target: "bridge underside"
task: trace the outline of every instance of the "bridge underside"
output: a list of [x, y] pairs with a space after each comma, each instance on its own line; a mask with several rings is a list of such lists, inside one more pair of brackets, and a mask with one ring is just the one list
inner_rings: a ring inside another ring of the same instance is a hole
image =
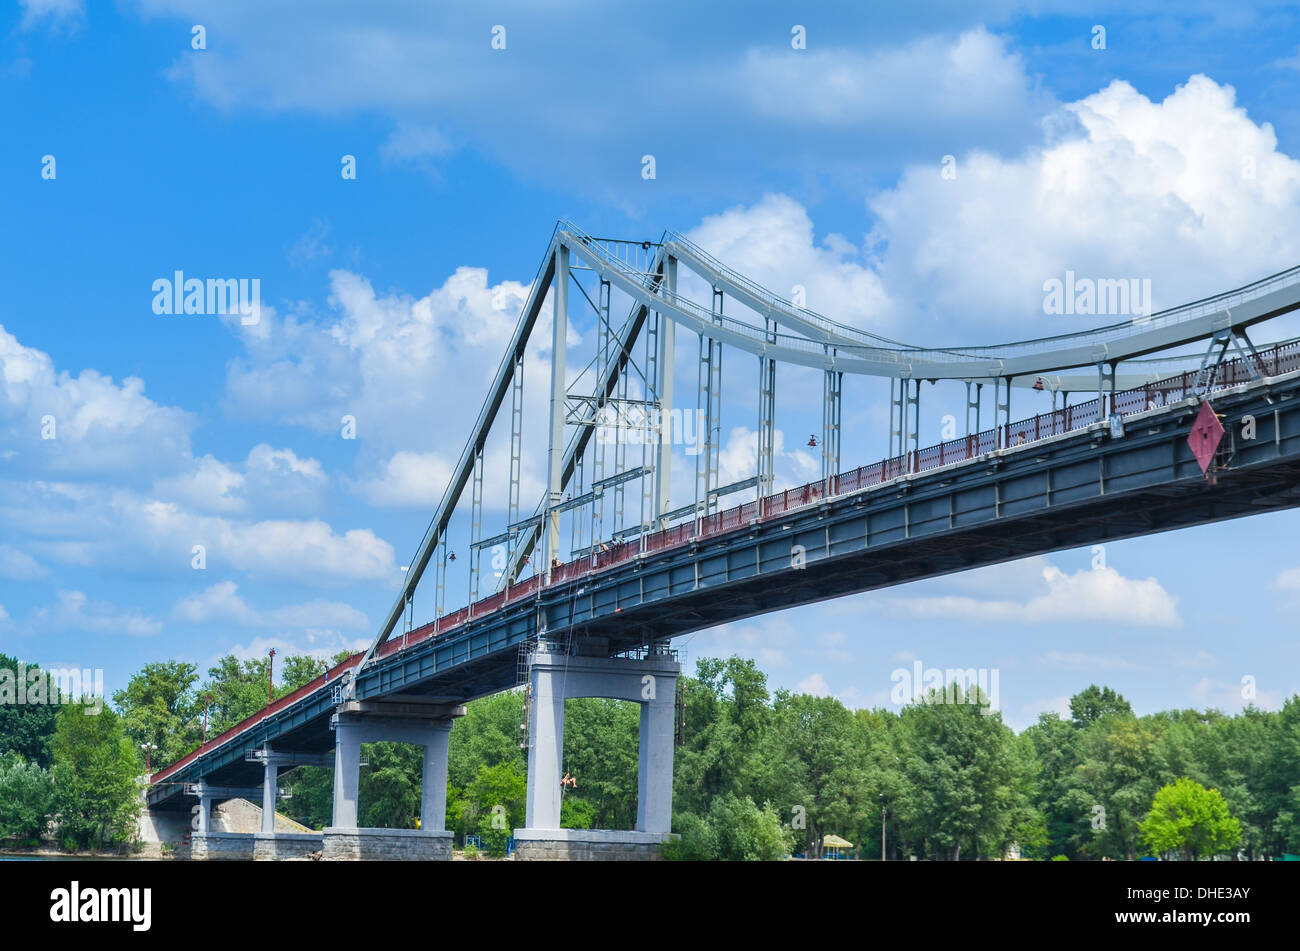
[[[1215, 395], [1214, 404], [1227, 431], [1210, 480], [1203, 476], [1186, 441], [1197, 406], [1190, 401], [1128, 417], [1118, 438], [1103, 424], [943, 468], [912, 474], [864, 491], [817, 501], [777, 516], [579, 578], [376, 660], [364, 670], [357, 683], [358, 698], [420, 698], [459, 703], [515, 686], [520, 680], [519, 645], [537, 638], [579, 640], [582, 653], [611, 656], [661, 639], [764, 613], [1054, 551], [1300, 506], [1300, 380], [1293, 375]], [[262, 768], [243, 761], [243, 751], [269, 741], [278, 750], [327, 751], [335, 747], [329, 719], [338, 702], [325, 689], [258, 725], [203, 760], [185, 767], [149, 793], [151, 805], [186, 806], [177, 783], [198, 779], [232, 785], [258, 782]], [[1254, 416], [1254, 438], [1242, 439], [1244, 417]]]

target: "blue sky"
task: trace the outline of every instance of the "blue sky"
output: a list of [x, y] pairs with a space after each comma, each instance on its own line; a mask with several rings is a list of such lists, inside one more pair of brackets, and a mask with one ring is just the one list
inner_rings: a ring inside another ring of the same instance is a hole
[[[557, 217], [570, 217], [592, 233], [650, 239], [675, 228], [778, 292], [805, 285], [810, 308], [915, 343], [996, 342], [1080, 329], [1096, 319], [1043, 316], [1041, 282], [1064, 272], [1151, 277], [1158, 307], [1173, 305], [1300, 263], [1300, 12], [1295, 4], [1138, 3], [946, 3], [890, 11], [840, 4], [797, 15], [781, 4], [661, 4], [652, 18], [596, 2], [470, 4], [23, 0], [0, 11], [0, 384], [0, 650], [54, 666], [103, 667], [111, 691], [148, 660], [177, 656], [206, 666], [221, 654], [354, 648], [373, 636], [462, 444]], [[1019, 727], [1094, 681], [1116, 686], [1140, 709], [1242, 705], [1242, 677], [1255, 677], [1258, 704], [1273, 707], [1300, 687], [1293, 616], [1300, 603], [1300, 559], [1290, 547], [1300, 516], [1291, 512], [1106, 546], [1102, 570], [1088, 548], [812, 607], [681, 638], [690, 657], [736, 651], [756, 656], [776, 685], [833, 693], [854, 706], [886, 704], [897, 667], [998, 668], [1004, 715]], [[179, 269], [192, 276], [260, 279], [260, 322], [154, 315], [151, 283]], [[817, 426], [816, 376], [782, 372], [778, 479], [793, 485], [816, 474], [801, 445]], [[887, 447], [885, 383], [850, 381], [845, 465], [878, 460]], [[749, 367], [728, 380], [724, 468], [743, 475], [752, 428]], [[956, 386], [925, 393], [921, 441], [934, 443], [959, 397]], [[1046, 409], [1042, 396], [1017, 393], [1017, 416]], [[466, 578], [452, 575], [447, 605], [464, 601]], [[341, 415], [358, 418], [358, 439], [340, 439]], [[356, 156], [356, 180], [339, 175], [342, 155]], [[955, 157], [957, 179], [940, 178], [943, 155]], [[207, 568], [192, 568], [192, 545], [205, 545]], [[656, 156], [655, 180], [641, 178], [644, 154]], [[794, 26], [805, 27], [807, 49], [791, 49]], [[44, 416], [55, 418], [57, 438], [40, 439]], [[192, 49], [193, 26], [204, 26], [206, 49]]]

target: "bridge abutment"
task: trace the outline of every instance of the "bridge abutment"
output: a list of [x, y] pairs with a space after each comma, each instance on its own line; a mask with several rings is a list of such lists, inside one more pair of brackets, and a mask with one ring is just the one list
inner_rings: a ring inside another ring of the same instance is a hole
[[[655, 645], [644, 659], [572, 655], [538, 652], [529, 661], [531, 696], [526, 814], [526, 828], [514, 830], [517, 859], [657, 859], [661, 842], [671, 835], [673, 759], [676, 681], [682, 669], [664, 643]], [[561, 770], [564, 734], [564, 705], [567, 698], [598, 697], [635, 702], [641, 706], [639, 755], [637, 829], [633, 831], [561, 829]]]
[[[447, 763], [450, 731], [454, 718], [464, 715], [464, 708], [453, 704], [401, 701], [350, 701], [340, 706], [335, 719], [335, 761], [333, 822], [323, 835], [323, 859], [328, 860], [406, 859], [451, 859], [451, 833], [445, 830]], [[421, 822], [419, 830], [358, 827], [358, 794], [361, 744], [373, 742], [403, 742], [424, 747]]]

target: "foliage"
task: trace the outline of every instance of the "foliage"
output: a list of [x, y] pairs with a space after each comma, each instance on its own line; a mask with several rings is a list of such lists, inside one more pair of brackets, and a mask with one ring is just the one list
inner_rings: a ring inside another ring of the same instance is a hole
[[132, 677], [125, 688], [114, 693], [113, 700], [121, 714], [123, 729], [137, 748], [149, 742], [154, 748], [149, 759], [153, 769], [158, 770], [181, 758], [199, 745], [202, 739], [202, 701], [194, 687], [198, 679], [197, 666], [189, 663], [170, 661], [148, 664]]
[[[50, 744], [55, 728], [56, 707], [53, 702], [56, 696], [56, 686], [52, 678], [32, 664], [20, 669], [20, 660], [0, 653], [0, 754], [17, 753], [25, 760], [47, 769], [53, 764]], [[20, 688], [25, 697], [34, 695], [46, 697], [45, 703], [17, 703]], [[19, 673], [23, 674], [23, 683], [19, 684]]]
[[1184, 776], [1156, 792], [1150, 813], [1141, 825], [1141, 835], [1155, 855], [1178, 851], [1183, 858], [1199, 858], [1231, 852], [1241, 842], [1240, 822], [1231, 816], [1227, 803], [1217, 790], [1209, 789]]
[[54, 808], [54, 788], [52, 778], [49, 771], [15, 753], [0, 757], [0, 839], [13, 839], [25, 844], [35, 845], [46, 829]]
[[66, 705], [59, 708], [52, 746], [55, 762], [53, 773], [59, 834], [66, 847], [89, 848], [129, 841], [135, 834], [135, 823], [140, 807], [137, 778], [143, 772], [143, 763], [138, 750], [123, 731], [120, 717], [110, 708], [93, 715], [80, 705]]
[[[673, 829], [680, 837], [664, 853], [685, 860], [771, 858], [797, 851], [817, 857], [825, 834], [834, 833], [854, 842], [854, 857], [874, 856], [883, 831], [887, 858], [972, 859], [1000, 858], [1014, 844], [1027, 859], [1136, 859], [1165, 825], [1187, 824], [1154, 808], [1181, 779], [1214, 791], [1240, 835], [1231, 847], [1230, 824], [1211, 809], [1215, 833], [1166, 850], [1215, 855], [1239, 847], [1249, 859], [1300, 851], [1300, 696], [1289, 698], [1277, 713], [1248, 708], [1238, 715], [1179, 709], [1138, 718], [1123, 695], [1093, 684], [1069, 700], [1070, 716], [1047, 713], [1017, 736], [989, 709], [960, 690], [935, 693], [900, 710], [848, 710], [836, 699], [769, 690], [765, 674], [750, 659], [701, 659], [693, 676], [679, 678]], [[513, 690], [471, 702], [450, 732], [447, 828], [481, 836], [485, 849], [501, 855], [511, 831], [524, 825], [527, 755], [523, 691]], [[206, 683], [195, 688], [193, 666], [174, 662], [148, 665], [116, 696], [126, 748], [103, 758], [139, 759], [139, 742], [156, 742], [158, 764], [193, 746], [204, 692], [213, 693], [212, 734], [267, 705], [267, 661], [223, 658], [211, 669]], [[602, 699], [568, 700], [562, 769], [578, 783], [564, 789], [560, 822], [567, 828], [633, 829], [637, 815], [638, 705]], [[420, 813], [423, 759], [420, 748], [385, 742], [366, 746], [358, 816], [363, 825], [411, 829]], [[22, 719], [0, 706], [0, 752], [18, 750], [28, 764], [50, 762], [54, 717], [51, 707], [27, 707]], [[302, 823], [320, 829], [331, 820], [333, 776], [328, 769], [301, 767], [284, 774], [294, 793], [283, 807]], [[285, 657], [276, 697], [318, 676], [326, 664], [311, 657]], [[56, 811], [78, 812], [61, 788], [69, 770], [55, 762]]]
[[358, 819], [361, 827], [380, 828], [413, 829], [421, 807], [422, 778], [424, 757], [422, 747], [396, 742], [378, 742], [361, 745], [362, 759], [369, 764], [361, 768], [358, 796]]

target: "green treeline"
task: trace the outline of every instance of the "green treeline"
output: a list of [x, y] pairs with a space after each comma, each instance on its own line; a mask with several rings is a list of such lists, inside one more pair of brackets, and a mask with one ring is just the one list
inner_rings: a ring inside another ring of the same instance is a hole
[[[1034, 859], [1132, 859], [1151, 854], [1188, 858], [1224, 855], [1264, 858], [1300, 851], [1300, 696], [1273, 713], [1248, 708], [1237, 716], [1183, 709], [1137, 717], [1119, 694], [1093, 685], [1071, 699], [1069, 717], [1048, 713], [1019, 735], [959, 690], [893, 711], [848, 709], [836, 699], [769, 689], [765, 674], [747, 659], [699, 660], [695, 676], [680, 678], [674, 786], [674, 830], [680, 837], [666, 852], [682, 859], [776, 859], [794, 853], [817, 857], [825, 834], [847, 838], [859, 858], [879, 858], [882, 840], [889, 859], [975, 860], [1019, 854]], [[206, 697], [211, 737], [267, 705], [268, 661], [224, 658], [200, 681], [195, 665], [176, 662], [148, 664], [97, 717], [81, 706], [0, 706], [0, 838], [30, 843], [54, 821], [64, 847], [94, 847], [131, 839], [146, 744], [152, 744], [155, 771], [198, 746]], [[523, 693], [517, 689], [472, 702], [451, 732], [447, 826], [460, 835], [477, 835], [486, 850], [501, 855], [512, 830], [524, 825], [527, 757]], [[563, 823], [566, 827], [629, 829], [635, 825], [639, 712], [635, 704], [588, 698], [567, 702], [565, 728]], [[358, 821], [368, 827], [415, 828], [420, 812], [422, 750], [396, 742], [364, 745]], [[291, 793], [280, 811], [314, 828], [330, 823], [332, 771], [302, 766], [281, 776]], [[326, 661], [291, 656], [282, 662], [278, 697], [324, 672]], [[0, 655], [0, 671], [17, 663]]]

